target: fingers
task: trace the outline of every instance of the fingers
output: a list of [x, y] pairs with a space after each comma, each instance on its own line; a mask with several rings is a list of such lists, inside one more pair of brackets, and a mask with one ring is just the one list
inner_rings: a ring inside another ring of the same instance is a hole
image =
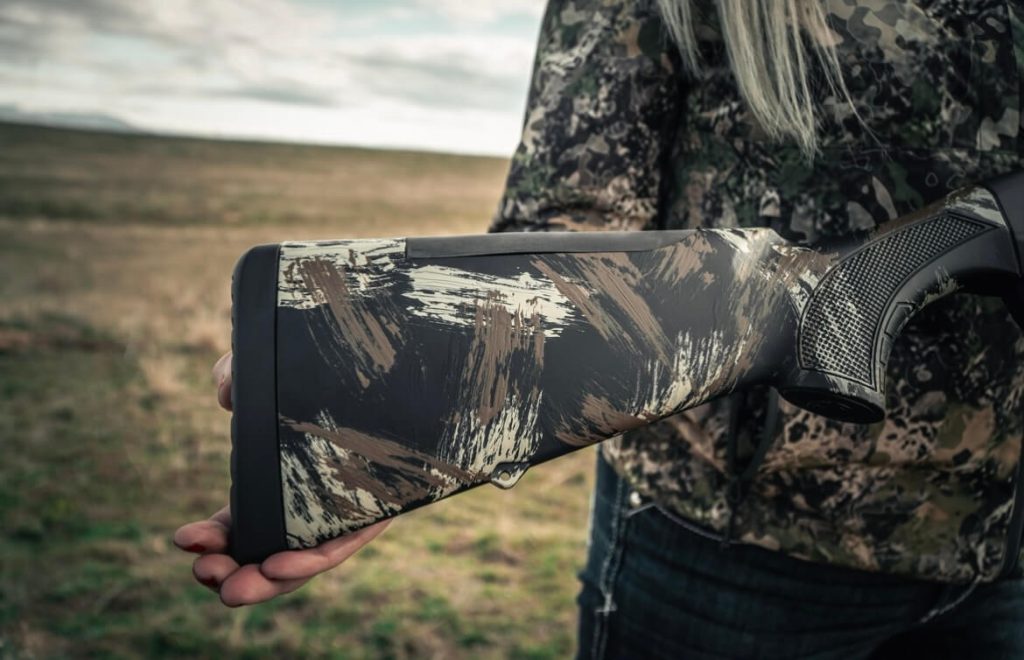
[[276, 580], [262, 575], [257, 565], [240, 566], [229, 555], [225, 554], [231, 519], [229, 507], [224, 507], [207, 520], [187, 524], [178, 529], [174, 536], [174, 544], [187, 551], [201, 553], [193, 563], [192, 571], [195, 578], [199, 583], [218, 593], [226, 606], [235, 607], [257, 603], [294, 590], [304, 583], [306, 579]]
[[248, 565], [240, 567], [229, 556], [222, 554], [208, 554], [197, 558], [193, 565], [193, 574], [198, 582], [218, 593], [222, 602], [229, 607], [235, 607], [255, 604], [292, 591], [304, 584], [307, 580], [271, 580], [264, 576], [256, 565]]
[[277, 580], [292, 580], [297, 579], [306, 580], [318, 574], [333, 568], [340, 564], [376, 537], [390, 524], [391, 520], [385, 520], [343, 537], [326, 542], [317, 547], [306, 550], [281, 552], [273, 555], [265, 560], [259, 568], [266, 577]]
[[231, 519], [229, 507], [224, 507], [207, 520], [187, 524], [178, 529], [174, 536], [174, 542], [180, 549], [201, 554], [193, 563], [193, 576], [201, 584], [219, 593], [222, 602], [230, 608], [262, 602], [297, 589], [312, 577], [340, 564], [382, 532], [391, 521], [386, 520], [344, 537], [330, 541], [309, 550], [283, 552], [273, 555], [260, 565], [239, 566], [226, 552]]
[[272, 580], [263, 575], [258, 565], [247, 565], [239, 568], [227, 576], [222, 582], [220, 588], [220, 597], [222, 602], [229, 607], [235, 607], [263, 602], [277, 596], [293, 591], [305, 583], [307, 579], [281, 580]]
[[177, 547], [188, 552], [203, 553], [211, 553], [223, 552], [227, 549], [228, 541], [228, 532], [231, 522], [229, 507], [226, 506], [216, 513], [208, 520], [190, 523], [179, 528], [174, 534], [173, 541]]
[[193, 563], [192, 571], [195, 578], [199, 583], [210, 588], [215, 591], [219, 591], [223, 583], [235, 572], [240, 569], [238, 565], [230, 556], [223, 554], [206, 554], [197, 558]]
[[220, 357], [213, 367], [212, 371], [214, 379], [217, 384], [217, 396], [219, 405], [229, 412], [232, 408], [231, 393], [232, 352], [230, 351]]

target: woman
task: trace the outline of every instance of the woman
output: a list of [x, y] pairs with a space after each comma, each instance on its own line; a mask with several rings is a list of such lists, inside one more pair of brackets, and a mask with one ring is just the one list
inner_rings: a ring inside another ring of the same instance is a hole
[[[845, 425], [801, 411], [760, 390], [729, 397], [602, 445], [589, 555], [579, 600], [581, 657], [889, 657], [909, 650], [978, 657], [1024, 657], [1024, 592], [1009, 524], [1021, 447], [1024, 339], [999, 302], [955, 295], [932, 305], [912, 320], [892, 351], [886, 421], [872, 426]], [[769, 226], [791, 240], [812, 242], [858, 231], [919, 208], [957, 187], [1021, 167], [1020, 73], [1024, 67], [1024, 5], [1017, 1], [882, 0], [551, 0], [544, 19], [521, 145], [516, 152], [493, 230], [676, 229], [703, 226]], [[238, 567], [223, 554], [227, 518], [223, 512], [212, 521], [185, 526], [176, 535], [177, 544], [203, 553], [193, 568], [199, 580], [217, 585], [226, 604], [255, 602], [295, 588], [314, 574], [337, 564], [382, 530], [380, 524], [310, 551], [281, 553], [258, 567]], [[220, 399], [226, 404], [227, 360], [220, 361]]]

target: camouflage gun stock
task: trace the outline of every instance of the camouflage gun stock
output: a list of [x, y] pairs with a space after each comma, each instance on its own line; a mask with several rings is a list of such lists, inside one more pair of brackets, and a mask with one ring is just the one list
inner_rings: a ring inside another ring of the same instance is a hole
[[485, 483], [511, 488], [527, 468], [751, 385], [768, 383], [793, 404], [841, 420], [868, 424], [884, 417], [884, 372], [893, 340], [916, 311], [939, 297], [961, 289], [1004, 297], [1016, 312], [1020, 299], [1020, 250], [1024, 236], [1024, 177], [1024, 173], [956, 192], [939, 202], [844, 243], [811, 248], [790, 243], [768, 229], [587, 233], [548, 233], [288, 243], [255, 247], [242, 257], [234, 274], [232, 554], [241, 562], [254, 562], [282, 549], [307, 547]]

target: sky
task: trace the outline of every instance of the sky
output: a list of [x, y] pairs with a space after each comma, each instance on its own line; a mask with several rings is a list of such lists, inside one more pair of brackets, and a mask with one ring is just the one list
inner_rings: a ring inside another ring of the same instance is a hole
[[518, 141], [543, 0], [0, 0], [0, 107], [20, 115], [109, 115], [144, 130], [194, 135], [422, 149], [510, 156]]

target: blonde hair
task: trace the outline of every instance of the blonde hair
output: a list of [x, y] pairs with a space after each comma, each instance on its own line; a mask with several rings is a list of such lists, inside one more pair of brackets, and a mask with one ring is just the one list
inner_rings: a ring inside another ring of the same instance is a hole
[[[741, 94], [751, 112], [771, 139], [793, 138], [809, 159], [818, 151], [818, 107], [809, 80], [811, 59], [817, 61], [829, 91], [852, 110], [853, 105], [844, 81], [821, 0], [714, 0], [731, 69]], [[684, 64], [691, 72], [699, 73], [701, 66], [695, 33], [692, 0], [657, 0], [663, 18], [681, 53]], [[814, 45], [810, 48], [805, 44], [805, 34]]]

